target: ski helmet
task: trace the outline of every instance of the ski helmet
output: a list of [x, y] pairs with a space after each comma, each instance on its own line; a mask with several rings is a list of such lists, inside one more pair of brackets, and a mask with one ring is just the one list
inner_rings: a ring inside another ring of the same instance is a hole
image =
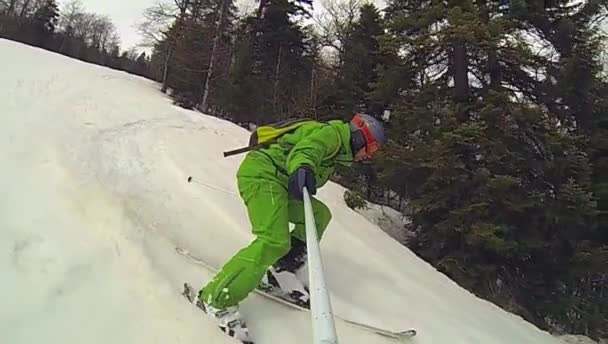
[[365, 147], [368, 154], [372, 154], [378, 150], [381, 146], [385, 144], [385, 137], [384, 128], [381, 122], [377, 119], [370, 115], [357, 113], [350, 122], [351, 134], [351, 144], [353, 152], [357, 151]]

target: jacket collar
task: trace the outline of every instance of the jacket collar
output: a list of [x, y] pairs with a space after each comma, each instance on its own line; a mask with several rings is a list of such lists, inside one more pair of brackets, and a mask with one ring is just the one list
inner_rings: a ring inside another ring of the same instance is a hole
[[339, 120], [332, 120], [327, 123], [331, 125], [338, 131], [341, 139], [341, 148], [335, 157], [335, 161], [339, 164], [347, 167], [352, 165], [354, 159], [350, 142], [351, 140], [351, 133], [349, 124]]

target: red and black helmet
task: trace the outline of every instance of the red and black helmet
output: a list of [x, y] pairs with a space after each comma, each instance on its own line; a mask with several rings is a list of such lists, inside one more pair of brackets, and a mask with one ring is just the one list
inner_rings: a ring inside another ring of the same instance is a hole
[[353, 152], [357, 151], [365, 147], [367, 154], [374, 154], [381, 146], [385, 144], [385, 134], [383, 125], [379, 120], [370, 115], [357, 113], [350, 122], [351, 134], [351, 143]]

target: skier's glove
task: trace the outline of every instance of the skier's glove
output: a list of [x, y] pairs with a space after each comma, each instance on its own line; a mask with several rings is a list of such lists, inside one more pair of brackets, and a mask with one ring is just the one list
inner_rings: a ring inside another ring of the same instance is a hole
[[310, 195], [316, 195], [316, 183], [313, 171], [311, 169], [309, 166], [303, 165], [296, 170], [289, 178], [288, 183], [288, 192], [290, 196], [296, 199], [301, 200], [303, 199], [303, 188], [306, 187]]

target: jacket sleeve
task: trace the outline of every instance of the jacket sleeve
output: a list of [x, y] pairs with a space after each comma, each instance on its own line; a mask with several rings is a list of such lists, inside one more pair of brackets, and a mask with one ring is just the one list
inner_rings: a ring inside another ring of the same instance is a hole
[[290, 175], [303, 165], [309, 165], [316, 175], [318, 168], [322, 161], [329, 158], [337, 153], [341, 147], [341, 137], [336, 129], [329, 125], [324, 125], [303, 139], [294, 146], [287, 157], [287, 171]]

